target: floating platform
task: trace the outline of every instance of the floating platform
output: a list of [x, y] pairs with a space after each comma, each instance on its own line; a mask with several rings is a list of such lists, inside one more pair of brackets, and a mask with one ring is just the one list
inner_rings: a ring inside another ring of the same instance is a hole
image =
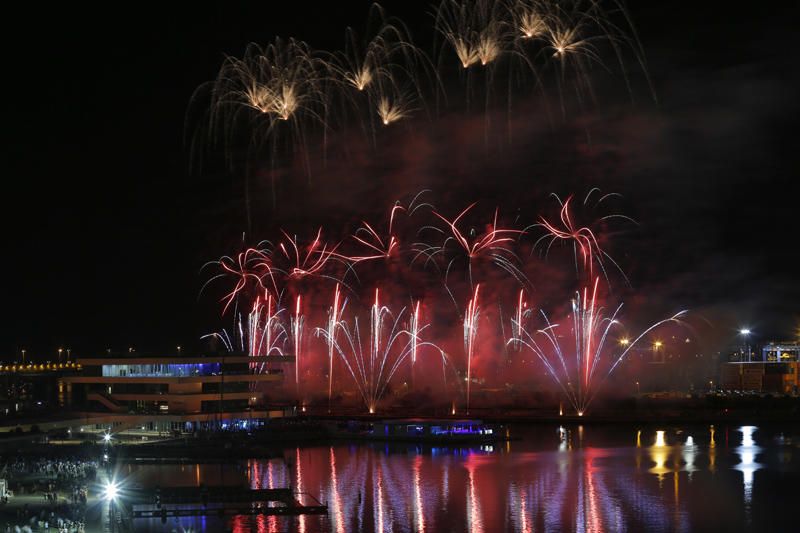
[[[275, 515], [279, 516], [322, 515], [327, 514], [329, 508], [307, 493], [294, 493], [289, 488], [267, 489], [250, 489], [239, 487], [215, 486], [213, 487], [176, 487], [160, 489], [129, 489], [121, 493], [118, 504], [125, 508], [127, 515], [134, 519], [196, 516]], [[301, 500], [310, 500], [311, 504], [305, 503]]]

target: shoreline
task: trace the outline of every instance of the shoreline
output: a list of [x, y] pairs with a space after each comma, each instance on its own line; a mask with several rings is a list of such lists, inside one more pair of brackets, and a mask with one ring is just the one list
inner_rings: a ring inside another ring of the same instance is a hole
[[[37, 457], [97, 459], [110, 450], [110, 463], [157, 464], [204, 462], [209, 463], [224, 463], [255, 458], [279, 458], [284, 447], [311, 447], [319, 445], [344, 444], [362, 445], [385, 444], [400, 446], [416, 445], [460, 448], [478, 446], [487, 442], [455, 441], [430, 442], [424, 439], [398, 438], [394, 439], [360, 438], [356, 436], [338, 435], [320, 431], [305, 431], [276, 438], [265, 431], [246, 435], [235, 433], [218, 434], [210, 438], [188, 437], [153, 442], [147, 445], [118, 443], [107, 449], [101, 444], [28, 444], [22, 447], [0, 447], [0, 457]], [[590, 417], [561, 417], [557, 418], [522, 418], [504, 419], [502, 423], [511, 427], [518, 426], [586, 425], [607, 426], [636, 426], [650, 428], [654, 426], [670, 427], [688, 425], [752, 425], [766, 427], [788, 423], [795, 427], [800, 426], [800, 420], [775, 419], [767, 420], [739, 419], [650, 419], [646, 420], [618, 419], [594, 419]], [[512, 432], [509, 440], [519, 440]]]
[[[421, 421], [477, 419], [488, 424], [517, 425], [589, 425], [598, 426], [631, 425], [647, 427], [658, 425], [672, 426], [709, 424], [718, 425], [761, 425], [800, 424], [800, 398], [759, 398], [733, 401], [706, 400], [650, 401], [639, 399], [627, 409], [600, 406], [582, 416], [565, 413], [560, 416], [558, 406], [543, 408], [472, 408], [469, 413], [458, 412], [454, 414], [428, 409], [412, 413], [398, 408], [372, 414], [342, 408], [336, 413], [318, 412], [312, 409], [295, 417], [271, 419], [262, 429], [250, 432], [214, 432], [199, 434], [186, 434], [170, 438], [157, 437], [146, 443], [121, 436], [113, 444], [114, 456], [124, 450], [124, 455], [133, 458], [177, 458], [189, 456], [221, 460], [233, 459], [260, 454], [267, 456], [282, 446], [314, 445], [323, 442], [402, 442], [397, 439], [365, 439], [337, 433], [333, 424], [350, 421], [367, 423], [388, 420], [412, 419]], [[103, 445], [88, 435], [82, 440], [45, 442], [46, 432], [15, 432], [0, 433], [0, 457], [12, 454], [36, 456], [46, 455], [88, 457], [102, 457]], [[455, 446], [471, 444], [458, 442], [441, 444]], [[413, 438], [402, 441], [415, 443]]]

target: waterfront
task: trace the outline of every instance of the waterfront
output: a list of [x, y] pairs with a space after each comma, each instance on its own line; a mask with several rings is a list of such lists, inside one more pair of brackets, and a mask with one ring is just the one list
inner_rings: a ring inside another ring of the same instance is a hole
[[457, 448], [371, 443], [322, 445], [284, 448], [283, 458], [255, 459], [223, 464], [119, 464], [117, 476], [125, 487], [248, 485], [251, 489], [290, 487], [295, 491], [307, 493], [329, 506], [328, 516], [285, 517], [240, 515], [229, 519], [215, 516], [136, 520], [136, 531], [372, 531], [623, 531], [792, 530], [795, 517], [791, 499], [800, 480], [800, 427], [730, 426], [564, 426], [543, 424], [512, 427], [516, 440], [499, 444]]

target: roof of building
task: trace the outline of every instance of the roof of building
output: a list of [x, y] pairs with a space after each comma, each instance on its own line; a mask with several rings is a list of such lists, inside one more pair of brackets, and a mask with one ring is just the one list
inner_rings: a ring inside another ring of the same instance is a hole
[[135, 355], [106, 357], [82, 358], [77, 359], [78, 363], [85, 366], [116, 365], [179, 364], [202, 364], [225, 363], [233, 364], [262, 362], [289, 363], [294, 362], [295, 356], [250, 356], [239, 354], [215, 354], [203, 356], [148, 356], [144, 357]]

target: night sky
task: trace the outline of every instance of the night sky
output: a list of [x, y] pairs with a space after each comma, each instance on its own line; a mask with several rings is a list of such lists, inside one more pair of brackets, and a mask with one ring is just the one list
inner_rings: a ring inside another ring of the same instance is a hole
[[[341, 48], [345, 25], [363, 26], [368, 2], [300, 2], [211, 8], [115, 7], [118, 12], [85, 12], [73, 7], [28, 13], [6, 23], [13, 28], [5, 34], [6, 125], [3, 219], [5, 264], [0, 359], [10, 361], [23, 347], [40, 359], [53, 358], [60, 345], [86, 357], [110, 347], [120, 351], [134, 345], [140, 353], [198, 345], [198, 336], [226, 325], [214, 298], [198, 296], [207, 274], [199, 272], [203, 263], [238, 249], [245, 226], [241, 179], [213, 165], [192, 174], [184, 138], [191, 96], [200, 84], [214, 78], [225, 54], [240, 55], [248, 42], [267, 43], [276, 35], [298, 37], [317, 49]], [[465, 204], [485, 197], [514, 210], [521, 201], [541, 201], [550, 193], [584, 192], [595, 186], [625, 195], [624, 209], [640, 223], [626, 250], [614, 249], [644, 300], [650, 298], [658, 313], [690, 308], [713, 324], [713, 336], [721, 343], [746, 324], [763, 339], [791, 338], [800, 323], [800, 213], [796, 194], [798, 90], [794, 18], [787, 3], [719, 8], [696, 2], [638, 3], [630, 8], [645, 50], [658, 102], [653, 102], [639, 77], [632, 103], [622, 80], [605, 77], [592, 112], [527, 129], [502, 158], [477, 156], [467, 171], [443, 166], [416, 184], [403, 177], [418, 165], [413, 128], [398, 129], [380, 167], [369, 163], [369, 173], [384, 176], [381, 187], [360, 178], [368, 164], [353, 163], [339, 187], [327, 173], [318, 177], [328, 185], [290, 185], [279, 199], [291, 202], [272, 212], [269, 197], [256, 200], [255, 234], [288, 223], [302, 231], [326, 221], [315, 209], [346, 220], [383, 213], [393, 194], [412, 192], [417, 185], [431, 187], [437, 199]], [[387, 12], [406, 20], [417, 42], [425, 47], [432, 34], [431, 7], [425, 2], [384, 2]], [[466, 143], [455, 135], [440, 142], [436, 154], [447, 160]], [[440, 123], [459, 132], [475, 125], [452, 112]], [[493, 175], [492, 186], [481, 183], [480, 175]], [[304, 200], [324, 190], [326, 199]]]

